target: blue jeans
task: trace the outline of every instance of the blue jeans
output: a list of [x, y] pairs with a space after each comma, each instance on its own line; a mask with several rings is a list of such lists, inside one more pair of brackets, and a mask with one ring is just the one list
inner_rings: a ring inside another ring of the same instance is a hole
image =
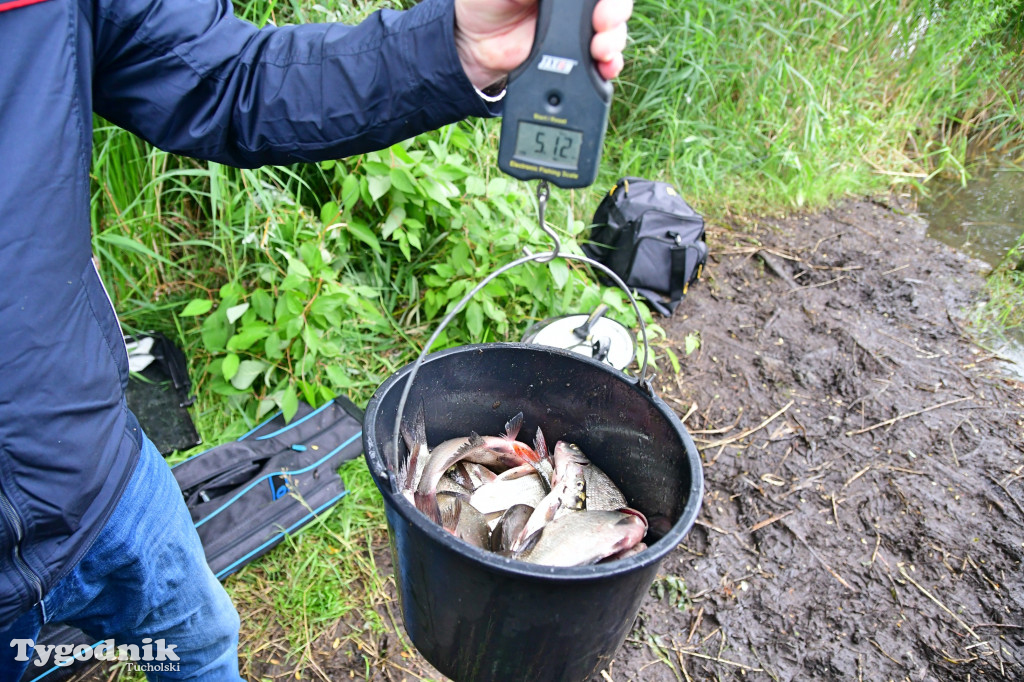
[[[139, 463], [106, 525], [80, 562], [34, 607], [0, 635], [0, 682], [18, 681], [31, 662], [14, 660], [19, 653], [12, 640], [36, 639], [43, 622], [61, 622], [73, 625], [97, 640], [113, 641], [113, 646], [134, 645], [140, 653], [147, 650], [159, 655], [161, 638], [165, 650], [171, 650], [178, 660], [165, 653], [164, 660], [141, 661], [140, 665], [166, 668], [159, 672], [146, 672], [149, 680], [202, 680], [212, 682], [240, 680], [237, 656], [239, 618], [227, 594], [208, 567], [200, 541], [179, 488], [169, 468], [149, 439], [145, 437]], [[53, 666], [52, 654], [44, 667], [32, 666], [32, 672], [43, 673]]]

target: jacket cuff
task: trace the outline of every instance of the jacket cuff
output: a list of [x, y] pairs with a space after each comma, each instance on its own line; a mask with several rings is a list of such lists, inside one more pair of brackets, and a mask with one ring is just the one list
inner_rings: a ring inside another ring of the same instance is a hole
[[[501, 114], [502, 106], [500, 99], [483, 98], [465, 73], [455, 45], [455, 23], [454, 0], [424, 0], [403, 13], [401, 24], [409, 32], [409, 49], [405, 51], [409, 73], [418, 78], [416, 89], [423, 89], [428, 108], [433, 116], [438, 116], [445, 121], [436, 127], [471, 116], [482, 117], [493, 117]], [[421, 32], [433, 33], [434, 40], [421, 40]], [[424, 69], [424, 65], [434, 65], [434, 69]], [[429, 49], [430, 54], [423, 54], [423, 48]]]

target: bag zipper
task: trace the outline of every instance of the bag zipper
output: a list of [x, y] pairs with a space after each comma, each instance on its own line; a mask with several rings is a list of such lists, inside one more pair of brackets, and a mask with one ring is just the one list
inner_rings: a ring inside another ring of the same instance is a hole
[[13, 564], [22, 577], [31, 587], [35, 594], [35, 604], [42, 600], [42, 582], [39, 577], [25, 561], [21, 552], [21, 544], [23, 537], [23, 526], [20, 518], [16, 510], [2, 489], [0, 487], [0, 513], [12, 530], [14, 537], [12, 552]]

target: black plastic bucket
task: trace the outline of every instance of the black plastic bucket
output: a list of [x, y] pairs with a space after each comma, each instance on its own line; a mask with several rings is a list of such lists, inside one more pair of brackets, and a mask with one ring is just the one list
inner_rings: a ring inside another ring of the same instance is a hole
[[557, 349], [525, 344], [484, 344], [459, 347], [428, 355], [415, 376], [407, 404], [408, 420], [423, 405], [430, 444], [469, 433], [500, 434], [507, 419], [522, 410], [525, 418], [522, 439], [529, 441], [539, 425], [551, 446], [558, 440], [573, 441], [620, 486], [630, 505], [644, 513], [650, 522], [647, 550], [631, 558], [591, 566], [555, 568], [511, 560], [461, 542], [428, 519], [392, 488], [389, 460], [400, 398], [412, 365], [406, 366], [380, 386], [366, 408], [363, 440], [368, 467], [384, 498], [404, 625], [414, 645], [435, 668], [458, 682], [526, 680], [532, 682], [585, 680], [608, 664], [628, 633], [663, 558], [676, 547], [695, 522], [702, 498], [703, 480], [699, 454], [674, 411], [626, 375], [592, 359]]

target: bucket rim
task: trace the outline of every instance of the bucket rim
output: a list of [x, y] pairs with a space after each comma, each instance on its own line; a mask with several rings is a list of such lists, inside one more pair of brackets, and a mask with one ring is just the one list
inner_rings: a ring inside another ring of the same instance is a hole
[[652, 391], [645, 391], [634, 378], [615, 368], [582, 355], [558, 348], [518, 342], [495, 342], [462, 345], [430, 353], [423, 360], [423, 365], [468, 352], [495, 350], [514, 350], [558, 356], [568, 361], [587, 364], [607, 374], [610, 380], [624, 383], [654, 405], [666, 418], [680, 437], [688, 464], [693, 474], [688, 498], [679, 518], [664, 535], [640, 554], [611, 562], [569, 567], [551, 566], [507, 558], [493, 552], [478, 548], [456, 538], [421, 512], [401, 494], [392, 490], [390, 473], [381, 448], [372, 442], [371, 436], [376, 430], [380, 404], [392, 388], [411, 372], [413, 361], [395, 372], [378, 387], [366, 407], [363, 426], [364, 452], [369, 471], [386, 504], [399, 514], [403, 520], [415, 526], [446, 548], [475, 563], [483, 563], [490, 570], [521, 578], [574, 581], [585, 579], [607, 579], [656, 564], [677, 547], [696, 522], [703, 498], [704, 486], [703, 467], [695, 443], [674, 411]]

